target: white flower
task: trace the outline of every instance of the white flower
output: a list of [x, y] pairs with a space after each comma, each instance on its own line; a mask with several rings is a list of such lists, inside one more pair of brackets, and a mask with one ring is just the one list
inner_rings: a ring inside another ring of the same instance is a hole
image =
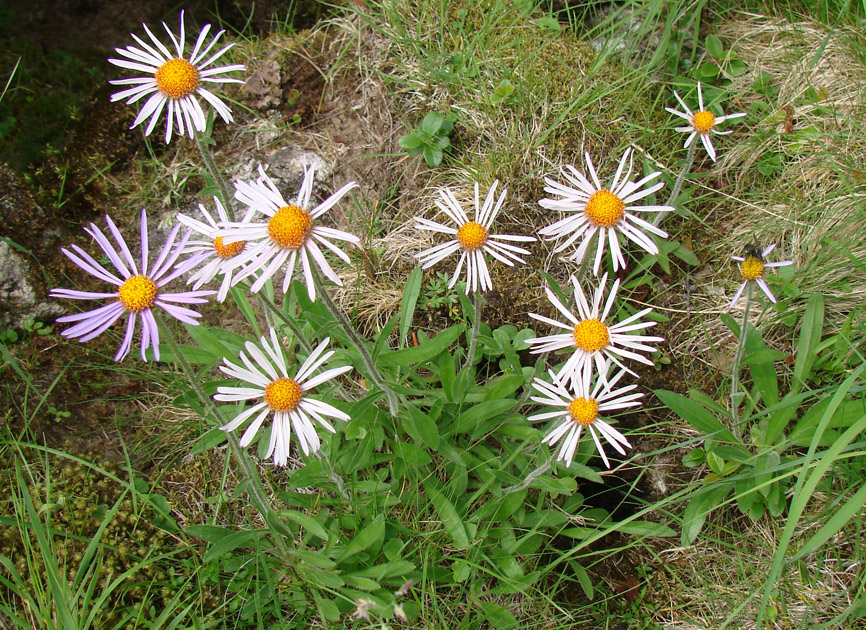
[[449, 188], [439, 190], [442, 201], [434, 200], [437, 207], [449, 217], [457, 227], [452, 227], [419, 217], [415, 217], [417, 228], [453, 235], [455, 238], [416, 255], [425, 270], [458, 251], [462, 251], [448, 288], [454, 286], [465, 263], [466, 268], [466, 293], [492, 290], [492, 282], [484, 255], [486, 253], [510, 267], [516, 262], [526, 264], [517, 254], [526, 255], [530, 254], [529, 250], [497, 241], [528, 242], [536, 241], [535, 237], [490, 234], [491, 227], [505, 200], [507, 189], [503, 190], [494, 206], [494, 195], [499, 180], [492, 185], [482, 205], [479, 204], [479, 183], [474, 184], [475, 219], [471, 221]]
[[551, 384], [535, 377], [532, 385], [543, 396], [530, 399], [542, 405], [564, 408], [556, 411], [537, 414], [528, 417], [528, 421], [539, 421], [554, 418], [561, 419], [541, 441], [552, 446], [562, 439], [556, 454], [557, 461], [564, 461], [566, 466], [570, 466], [577, 448], [582, 430], [587, 427], [606, 467], [611, 467], [598, 437], [599, 433], [621, 455], [626, 456], [624, 447], [632, 447], [622, 434], [599, 417], [599, 413], [631, 407], [640, 406], [639, 400], [643, 393], [628, 393], [638, 386], [634, 384], [614, 390], [613, 388], [626, 372], [621, 370], [609, 380], [600, 376], [591, 389], [589, 379], [579, 375], [572, 382], [573, 393], [569, 392], [556, 374], [550, 370]]
[[[183, 252], [189, 254], [194, 254], [187, 262], [194, 259], [193, 268], [205, 261], [208, 262], [188, 278], [187, 284], [195, 283], [193, 288], [197, 289], [214, 279], [219, 274], [224, 274], [217, 297], [219, 303], [224, 301], [231, 285], [233, 269], [225, 267], [225, 262], [241, 253], [245, 245], [244, 241], [237, 241], [227, 245], [223, 244], [223, 237], [215, 236], [219, 229], [218, 224], [207, 210], [203, 204], [199, 204], [199, 210], [206, 223], [183, 214], [177, 214], [178, 221], [200, 235], [206, 240], [190, 240]], [[227, 213], [218, 198], [214, 198], [220, 222], [228, 222]]]
[[272, 327], [270, 331], [270, 344], [265, 336], [260, 339], [261, 348], [252, 342], [246, 342], [245, 347], [252, 360], [241, 351], [240, 358], [245, 367], [238, 366], [225, 358], [221, 371], [253, 386], [237, 387], [218, 387], [214, 398], [219, 401], [232, 402], [261, 399], [257, 404], [241, 413], [221, 429], [225, 431], [233, 431], [251, 417], [256, 416], [240, 440], [241, 447], [249, 446], [268, 414], [274, 413], [266, 459], [273, 455], [276, 466], [286, 466], [290, 449], [290, 438], [293, 427], [304, 456], [320, 452], [321, 444], [312, 420], [334, 434], [336, 429], [324, 418], [329, 417], [345, 421], [351, 419], [348, 415], [329, 404], [309, 397], [310, 391], [317, 386], [351, 370], [351, 366], [333, 368], [311, 378], [312, 374], [333, 355], [334, 351], [323, 353], [331, 338], [327, 338], [314, 349], [296, 372], [294, 377], [289, 377], [286, 362], [275, 331]]
[[716, 116], [704, 107], [700, 81], [697, 86], [699, 105], [699, 111], [694, 114], [675, 90], [674, 94], [677, 100], [686, 112], [679, 111], [669, 107], [664, 107], [668, 112], [685, 119], [689, 125], [675, 128], [676, 132], [690, 133], [683, 146], [688, 148], [698, 134], [701, 140], [707, 152], [713, 161], [716, 161], [716, 152], [712, 143], [711, 134], [728, 135], [733, 131], [720, 131], [715, 128], [719, 123], [737, 118], [744, 117], [746, 113], [738, 113], [721, 116]]
[[756, 245], [746, 246], [745, 257], [735, 256], [730, 257], [740, 263], [739, 267], [743, 281], [728, 308], [733, 307], [742, 294], [747, 284], [751, 281], [756, 282], [770, 301], [776, 304], [776, 300], [763, 277], [766, 268], [771, 268], [792, 265], [793, 261], [766, 262], [765, 258], [774, 250], [776, 244], [771, 244], [762, 253]]
[[180, 36], [176, 38], [165, 23], [162, 23], [174, 46], [176, 54], [163, 45], [143, 23], [144, 28], [152, 42], [153, 47], [135, 35], [130, 34], [141, 47], [130, 46], [115, 49], [124, 59], [107, 59], [111, 63], [126, 69], [145, 73], [151, 76], [122, 79], [109, 81], [115, 85], [129, 85], [134, 86], [111, 95], [112, 102], [124, 99], [130, 104], [138, 101], [145, 96], [150, 95], [131, 126], [133, 128], [150, 118], [144, 135], [150, 135], [167, 103], [165, 142], [170, 142], [175, 122], [179, 134], [193, 136], [193, 130], [204, 132], [206, 127], [206, 117], [195, 94], [205, 99], [228, 124], [233, 120], [230, 110], [219, 98], [203, 87], [202, 83], [243, 83], [242, 80], [218, 76], [226, 73], [245, 70], [245, 66], [239, 64], [208, 68], [235, 44], [229, 44], [208, 58], [209, 53], [225, 31], [219, 31], [208, 45], [203, 45], [210, 29], [209, 24], [204, 27], [199, 35], [188, 59], [184, 58], [185, 37], [183, 12], [181, 12], [180, 25]]
[[529, 351], [534, 354], [570, 348], [575, 350], [557, 374], [564, 383], [573, 382], [583, 373], [587, 381], [593, 360], [602, 379], [606, 379], [607, 365], [605, 357], [633, 375], [638, 375], [623, 365], [619, 359], [629, 358], [651, 366], [653, 362], [638, 352], [652, 353], [656, 349], [641, 342], [661, 342], [664, 338], [631, 334], [635, 331], [655, 326], [655, 321], [638, 321], [653, 310], [647, 308], [609, 327], [605, 322], [612, 308], [620, 282], [618, 278], [614, 283], [603, 310], [599, 311], [606, 286], [607, 276], [606, 272], [602, 277], [590, 305], [575, 276], [571, 277], [575, 292], [577, 315], [571, 313], [549, 288], [545, 289], [548, 299], [570, 323], [565, 324], [534, 313], [529, 313], [530, 317], [569, 332], [525, 340], [534, 347]]
[[[311, 258], [327, 278], [342, 287], [342, 282], [327, 262], [319, 245], [324, 246], [346, 262], [350, 262], [349, 257], [328, 239], [337, 239], [360, 245], [360, 239], [352, 234], [317, 224], [317, 220], [358, 184], [351, 181], [310, 211], [310, 200], [314, 178], [314, 166], [305, 166], [303, 182], [293, 205], [286, 202], [272, 181], [259, 165], [260, 176], [255, 183], [237, 182], [235, 198], [249, 206], [249, 211], [241, 222], [223, 222], [218, 234], [226, 245], [242, 240], [247, 242], [244, 252], [227, 262], [226, 269], [245, 266], [233, 279], [233, 285], [260, 270], [263, 274], [252, 284], [251, 291], [256, 294], [285, 263], [287, 267], [281, 290], [286, 293], [291, 282], [296, 262], [300, 258], [310, 301], [315, 301], [315, 286], [312, 274]], [[251, 221], [256, 211], [266, 216], [267, 222], [256, 223]]]
[[[567, 165], [561, 169], [561, 173], [570, 186], [545, 177], [545, 191], [563, 199], [543, 199], [538, 202], [543, 208], [576, 213], [538, 231], [541, 235], [549, 239], [557, 239], [567, 236], [567, 240], [555, 248], [554, 253], [564, 250], [577, 240], [583, 239], [570, 260], [582, 262], [597, 232], [598, 238], [593, 270], [595, 275], [599, 273], [605, 242], [609, 243], [614, 271], [626, 266], [619, 242], [618, 232], [652, 254], [658, 254], [659, 250], [653, 241], [645, 232], [649, 232], [663, 238], [669, 236], [666, 232], [637, 216], [634, 212], [669, 212], [675, 209], [670, 206], [651, 206], [631, 205], [661, 188], [665, 184], [658, 182], [647, 188], [642, 188], [662, 173], [654, 172], [636, 182], [629, 181], [633, 166], [632, 149], [625, 150], [609, 188], [603, 188], [588, 152], [585, 157], [592, 183], [573, 166]], [[628, 161], [628, 172], [622, 174]]]

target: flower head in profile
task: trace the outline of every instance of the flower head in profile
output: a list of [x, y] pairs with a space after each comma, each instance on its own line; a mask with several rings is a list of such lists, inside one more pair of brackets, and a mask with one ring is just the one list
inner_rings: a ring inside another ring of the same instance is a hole
[[712, 143], [711, 134], [728, 135], [733, 131], [719, 131], [716, 127], [724, 121], [744, 117], [746, 113], [739, 113], [717, 116], [704, 107], [700, 81], [697, 86], [699, 105], [699, 111], [693, 113], [676, 91], [673, 92], [680, 106], [686, 111], [682, 112], [669, 107], [664, 108], [669, 112], [686, 120], [689, 125], [675, 128], [676, 132], [690, 133], [683, 146], [688, 148], [696, 137], [700, 136], [701, 141], [712, 160], [716, 162], [716, 152]]
[[[238, 241], [225, 245], [222, 237], [216, 235], [220, 228], [212, 215], [208, 212], [203, 204], [199, 204], [199, 210], [204, 221], [182, 214], [177, 215], [177, 220], [196, 234], [202, 236], [201, 240], [189, 240], [183, 253], [193, 254], [192, 258], [195, 262], [188, 269], [196, 267], [200, 264], [206, 263], [188, 278], [187, 284], [195, 283], [193, 288], [197, 289], [213, 280], [217, 275], [222, 274], [223, 278], [217, 296], [218, 302], [224, 302], [232, 282], [233, 268], [226, 268], [225, 262], [244, 252], [245, 241]], [[213, 197], [220, 223], [228, 222], [229, 218], [222, 204], [217, 197]]]
[[535, 354], [570, 348], [574, 351], [557, 374], [564, 383], [576, 383], [575, 379], [582, 378], [588, 381], [593, 361], [602, 380], [606, 378], [609, 360], [633, 375], [638, 376], [619, 361], [623, 358], [633, 359], [650, 366], [654, 363], [640, 352], [651, 353], [656, 349], [646, 344], [664, 341], [661, 337], [634, 335], [636, 331], [656, 326], [654, 321], [639, 321], [653, 309], [647, 308], [613, 325], [605, 323], [613, 307], [620, 280], [615, 281], [602, 311], [602, 299], [606, 288], [607, 274], [603, 274], [590, 304], [575, 275], [571, 278], [574, 286], [577, 311], [575, 315], [565, 307], [550, 288], [546, 288], [547, 297], [554, 306], [566, 319], [568, 323], [562, 323], [534, 313], [529, 313], [530, 317], [568, 332], [525, 340], [532, 346], [531, 353]]
[[518, 255], [529, 255], [529, 251], [507, 242], [535, 242], [535, 237], [491, 234], [492, 225], [505, 200], [506, 188], [495, 201], [495, 191], [499, 183], [497, 179], [490, 189], [482, 206], [479, 202], [479, 183], [475, 183], [474, 190], [475, 216], [471, 221], [451, 190], [446, 188], [440, 190], [441, 201], [435, 200], [436, 206], [449, 217], [456, 227], [449, 226], [416, 216], [416, 228], [453, 235], [453, 239], [429, 249], [416, 255], [425, 270], [456, 252], [460, 251], [460, 257], [448, 288], [454, 287], [465, 264], [466, 270], [466, 293], [492, 290], [492, 282], [485, 258], [485, 253], [509, 266], [514, 266], [514, 262], [526, 264]]
[[744, 249], [745, 257], [739, 256], [730, 257], [740, 263], [739, 267], [743, 281], [729, 306], [731, 309], [740, 297], [749, 282], [755, 282], [771, 302], [776, 303], [776, 300], [764, 279], [765, 269], [792, 265], [793, 261], [766, 262], [766, 257], [775, 249], [775, 244], [771, 244], [762, 252], [757, 245], [749, 245]]
[[[348, 255], [336, 246], [331, 240], [341, 240], [360, 246], [360, 239], [350, 233], [321, 225], [318, 220], [350, 191], [359, 185], [351, 181], [311, 210], [310, 201], [314, 179], [314, 166], [305, 166], [302, 184], [294, 203], [286, 202], [273, 182], [259, 165], [259, 179], [252, 183], [236, 182], [236, 198], [250, 208], [242, 222], [224, 222], [218, 234], [226, 246], [239, 241], [246, 241], [244, 252], [226, 262], [226, 269], [244, 267], [232, 280], [235, 284], [257, 272], [262, 272], [251, 288], [252, 293], [258, 292], [281, 267], [286, 266], [282, 289], [285, 294], [291, 282], [296, 262], [300, 259], [310, 300], [315, 301], [316, 291], [313, 276], [313, 262], [325, 276], [340, 287], [342, 282], [326, 260], [320, 246], [324, 246], [345, 262], [350, 262]], [[264, 216], [265, 221], [253, 222], [256, 212]]]
[[167, 25], [162, 23], [175, 50], [171, 51], [143, 24], [152, 45], [135, 35], [130, 34], [140, 47], [130, 46], [114, 49], [123, 59], [109, 58], [109, 62], [117, 66], [147, 75], [109, 81], [115, 85], [133, 86], [111, 95], [111, 102], [126, 99], [130, 105], [149, 95], [131, 126], [135, 127], [150, 118], [144, 135], [151, 133], [164, 109], [166, 110], [166, 143], [170, 142], [175, 124], [178, 134], [193, 136], [194, 131], [203, 132], [206, 127], [206, 117], [196, 96], [200, 96], [211, 105], [227, 124], [233, 120], [228, 106], [206, 88], [203, 84], [243, 83], [243, 80], [220, 76], [231, 72], [244, 71], [246, 67], [239, 64], [215, 67], [209, 67], [227, 52], [234, 44], [228, 44], [212, 55], [210, 53], [225, 31], [219, 31], [209, 43], [205, 45], [210, 28], [209, 24], [202, 29], [188, 58], [184, 58], [185, 40], [184, 16], [181, 12], [179, 37], [175, 37]]
[[313, 420], [332, 433], [337, 432], [325, 417], [348, 421], [351, 417], [329, 404], [310, 397], [310, 393], [315, 387], [351, 370], [351, 365], [329, 369], [316, 376], [312, 374], [334, 355], [334, 350], [324, 352], [331, 338], [326, 339], [315, 348], [291, 377], [276, 331], [272, 327], [269, 338], [262, 336], [260, 346], [248, 341], [244, 346], [249, 356], [242, 351], [239, 356], [243, 367], [226, 359], [219, 370], [246, 383], [240, 387], [218, 387], [214, 399], [226, 402], [259, 401], [221, 428], [225, 431], [234, 431], [250, 418], [255, 418], [245, 431], [240, 441], [242, 448], [249, 445], [267, 417], [272, 414], [273, 420], [266, 458], [273, 456], [274, 464], [282, 467], [287, 464], [290, 448], [290, 438], [293, 430], [304, 455], [317, 454], [322, 447]]
[[159, 360], [159, 332], [152, 308], [158, 307], [176, 319], [187, 324], [196, 325], [200, 314], [182, 305], [206, 303], [206, 297], [216, 293], [210, 290], [169, 293], [162, 290], [164, 286], [190, 269], [192, 265], [189, 261], [171, 270], [184, 248], [189, 237], [188, 231], [174, 247], [180, 226], [175, 226], [152, 267], [149, 271], [148, 235], [146, 213], [141, 211], [141, 258], [138, 266], [120, 232], [109, 216], [105, 218], [115, 243], [113, 244], [93, 222], [85, 230], [97, 243], [116, 270], [116, 274], [107, 270], [84, 250], [76, 245], [60, 250], [78, 266], [91, 275], [114, 286], [115, 290], [108, 292], [91, 292], [63, 289], [51, 289], [50, 296], [80, 300], [108, 300], [107, 304], [91, 311], [59, 317], [58, 322], [78, 322], [60, 334], [85, 342], [97, 337], [124, 315], [128, 315], [124, 339], [113, 360], [120, 361], [129, 353], [132, 344], [136, 322], [140, 315], [142, 325], [141, 358], [146, 361], [145, 350], [152, 346], [155, 358]]
[[653, 255], [660, 252], [648, 232], [664, 238], [668, 236], [664, 231], [638, 216], [635, 212], [669, 212], [674, 210], [672, 206], [633, 205], [638, 201], [660, 189], [665, 184], [658, 182], [645, 187], [662, 173], [654, 172], [635, 182], [630, 181], [633, 163], [632, 151], [629, 147], [623, 155], [610, 186], [603, 188], [588, 152], [586, 155], [586, 164], [591, 181], [573, 166], [567, 165], [560, 170], [566, 184], [546, 177], [545, 192], [562, 197], [558, 199], [545, 198], [538, 202], [542, 207], [572, 214], [540, 230], [539, 234], [549, 239], [568, 238], [555, 248], [554, 252], [562, 251], [580, 239], [580, 243], [570, 260], [582, 262], [596, 235], [598, 236], [593, 271], [598, 276], [606, 241], [609, 245], [614, 271], [626, 267], [620, 244], [620, 234]]
[[541, 441], [552, 446], [561, 442], [555, 456], [558, 461], [564, 461], [566, 466], [571, 466], [584, 426], [588, 429], [606, 467], [611, 467], [599, 438], [599, 434], [621, 455], [626, 456], [625, 447], [632, 447], [621, 433], [598, 416], [602, 413], [641, 405], [642, 393], [628, 393], [637, 388], [635, 384], [613, 389], [627, 371], [621, 370], [610, 379], [606, 378], [608, 364], [604, 364], [605, 372], [598, 376], [594, 385], [582, 375], [572, 380], [572, 391], [568, 390], [563, 382], [553, 371], [549, 371], [551, 382], [546, 382], [538, 378], [534, 379], [532, 385], [541, 395], [530, 397], [533, 401], [546, 406], [559, 407], [556, 411], [540, 413], [528, 417], [529, 421], [541, 421], [557, 417], [558, 421]]

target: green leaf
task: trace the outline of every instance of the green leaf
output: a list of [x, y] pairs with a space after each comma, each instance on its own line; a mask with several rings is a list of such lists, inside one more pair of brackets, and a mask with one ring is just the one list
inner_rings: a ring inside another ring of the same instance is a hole
[[497, 400], [491, 400], [478, 403], [461, 413], [455, 424], [454, 433], [470, 433], [481, 423], [489, 418], [502, 414], [509, 410], [515, 405], [516, 401], [512, 399], [501, 399]]
[[418, 136], [413, 133], [409, 133], [402, 136], [398, 139], [398, 145], [405, 149], [414, 149], [419, 147], [424, 143]]
[[354, 572], [354, 575], [367, 577], [378, 580], [395, 577], [402, 577], [414, 571], [415, 567], [412, 562], [405, 560], [396, 560], [376, 565]]
[[329, 534], [322, 524], [313, 518], [300, 512], [292, 510], [279, 511], [280, 515], [296, 523], [315, 536], [324, 541], [329, 540]]
[[519, 627], [517, 620], [509, 610], [500, 605], [490, 602], [480, 601], [479, 604], [485, 614], [484, 619], [494, 628], [508, 630]]
[[408, 407], [410, 419], [403, 419], [402, 423], [404, 428], [414, 440], [419, 447], [425, 447], [435, 451], [439, 447], [440, 437], [437, 425], [429, 414], [415, 407]]
[[568, 564], [571, 568], [586, 597], [590, 600], [592, 600], [594, 595], [594, 590], [592, 582], [585, 568], [580, 563], [575, 560], [569, 560]]
[[684, 420], [700, 431], [707, 437], [733, 444], [740, 443], [723, 424], [710, 412], [702, 406], [676, 393], [666, 390], [656, 390], [654, 392], [661, 402], [667, 406]]
[[411, 467], [421, 467], [431, 463], [432, 459], [426, 451], [411, 443], [394, 442], [394, 453]]
[[525, 380], [522, 374], [505, 374], [486, 383], [484, 387], [484, 399], [488, 401], [493, 400], [507, 398], [525, 384]]
[[261, 331], [258, 322], [258, 317], [255, 311], [252, 307], [247, 297], [246, 292], [247, 288], [242, 285], [231, 286], [230, 291], [235, 303], [246, 321], [253, 329], [256, 338], [261, 337]]
[[429, 112], [418, 125], [418, 129], [431, 137], [435, 136], [442, 126], [446, 118], [441, 113], [435, 112]]
[[326, 621], [337, 622], [340, 618], [340, 611], [336, 603], [333, 599], [325, 599], [316, 597], [317, 606], [320, 614]]
[[412, 321], [414, 312], [419, 295], [422, 281], [422, 271], [421, 267], [415, 267], [406, 280], [401, 301], [400, 316], [400, 329], [399, 343], [402, 348], [407, 338]]
[[724, 483], [700, 490], [695, 494], [684, 511], [681, 538], [681, 544], [685, 546], [691, 545], [697, 537], [711, 511], [716, 508], [733, 487], [734, 483]]
[[255, 547], [260, 534], [259, 531], [243, 530], [234, 531], [215, 542], [211, 546], [203, 556], [202, 561], [206, 563], [240, 547]]
[[434, 358], [453, 343], [462, 333], [465, 328], [464, 324], [458, 324], [442, 331], [433, 338], [417, 346], [394, 351], [383, 351], [379, 358], [380, 365], [387, 366], [411, 366]]
[[731, 59], [727, 69], [729, 74], [733, 77], [738, 77], [744, 75], [748, 70], [748, 65], [741, 60], [737, 59]]
[[820, 342], [824, 317], [824, 299], [822, 294], [813, 294], [809, 298], [801, 323], [800, 335], [797, 345], [797, 353], [794, 365], [793, 376], [799, 392], [808, 377], [815, 358], [815, 350]]
[[383, 514], [379, 514], [375, 519], [353, 537], [343, 549], [338, 559], [340, 563], [344, 562], [349, 558], [354, 555], [369, 548], [381, 546], [385, 535], [385, 523]]
[[570, 494], [577, 489], [577, 485], [574, 479], [569, 477], [561, 478], [557, 478], [547, 475], [542, 475], [532, 480], [530, 487], [542, 490], [547, 492], [561, 494]]
[[441, 148], [425, 144], [423, 153], [426, 163], [431, 167], [436, 167], [441, 164], [443, 157], [443, 152]]
[[197, 440], [192, 449], [192, 454], [194, 455], [202, 453], [216, 447], [226, 441], [229, 438], [227, 432], [217, 427], [215, 427], [205, 433]]
[[192, 525], [184, 528], [184, 532], [190, 535], [210, 543], [214, 543], [233, 533], [236, 530], [212, 525]]
[[720, 60], [724, 57], [724, 49], [721, 41], [717, 36], [710, 34], [705, 38], [705, 45], [708, 53], [715, 59]]
[[424, 483], [424, 487], [427, 494], [444, 527], [450, 536], [456, 549], [460, 550], [468, 548], [470, 543], [466, 528], [453, 504], [429, 481]]

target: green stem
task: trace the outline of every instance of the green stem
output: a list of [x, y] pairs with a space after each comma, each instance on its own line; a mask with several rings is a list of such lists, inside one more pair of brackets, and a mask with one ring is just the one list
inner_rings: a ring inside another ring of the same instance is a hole
[[210, 139], [204, 139], [200, 133], [196, 132], [194, 134], [195, 141], [205, 166], [209, 174], [219, 189], [220, 199], [231, 221], [236, 221], [233, 206], [230, 202], [233, 198], [230, 192], [230, 188], [218, 169], [215, 161], [207, 143]]
[[[680, 193], [685, 179], [692, 167], [695, 159], [698, 141], [699, 139], [696, 137], [689, 147], [684, 165], [676, 181], [666, 205], [670, 206], [676, 200]], [[666, 215], [670, 212], [660, 212], [655, 215], [652, 222], [654, 226], [659, 226]]]
[[399, 407], [396, 395], [387, 384], [372, 359], [366, 347], [364, 340], [360, 337], [352, 324], [330, 296], [323, 283], [318, 269], [314, 269], [312, 273], [317, 295], [325, 306], [337, 320], [359, 354], [363, 363], [367, 375], [386, 397], [391, 415], [396, 418], [399, 412]]
[[472, 366], [477, 345], [478, 335], [480, 327], [481, 315], [481, 307], [485, 301], [480, 292], [475, 290], [472, 297], [473, 309], [473, 317], [472, 326], [470, 334], [468, 350], [464, 365], [462, 369], [465, 370]]
[[[247, 481], [246, 489], [251, 501], [267, 524], [283, 530], [279, 517], [271, 505], [262, 480], [251, 460], [240, 446], [238, 439], [234, 432], [227, 432], [228, 442], [243, 477]], [[176, 360], [180, 365], [187, 379], [206, 411], [221, 426], [228, 424], [219, 409], [201, 386], [200, 379], [193, 370], [179, 346], [169, 325], [162, 321], [163, 337], [167, 340]], [[272, 537], [277, 547], [284, 554], [288, 552], [281, 531]]]
[[731, 414], [733, 422], [733, 432], [737, 439], [742, 439], [742, 433], [739, 418], [739, 403], [745, 394], [739, 391], [739, 374], [746, 343], [748, 320], [750, 308], [752, 300], [753, 282], [748, 281], [746, 291], [746, 301], [740, 333], [740, 338], [736, 355], [735, 356], [731, 377]]

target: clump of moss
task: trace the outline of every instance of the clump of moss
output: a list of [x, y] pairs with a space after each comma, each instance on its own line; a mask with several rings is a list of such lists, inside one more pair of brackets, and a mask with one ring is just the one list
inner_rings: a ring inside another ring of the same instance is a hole
[[[179, 538], [168, 504], [161, 495], [147, 493], [146, 482], [139, 478], [129, 479], [128, 472], [116, 464], [92, 455], [82, 459], [94, 462], [90, 467], [81, 461], [52, 459], [38, 463], [18, 461], [18, 469], [41, 522], [32, 524], [46, 532], [54, 552], [54, 559], [68, 583], [70, 592], [84, 562], [93, 563], [84, 567], [85, 580], [96, 580], [94, 599], [98, 598], [120, 575], [129, 574], [109, 595], [101, 607], [106, 612], [99, 614], [96, 628], [113, 627], [134, 617], [141, 621], [157, 616], [178, 595], [199, 610], [212, 610], [219, 606], [221, 594], [216, 583], [196, 589], [189, 589], [189, 577], [195, 570], [197, 552]], [[0, 455], [0, 469], [6, 472], [7, 479], [0, 486], [0, 501], [8, 506], [6, 511], [17, 515], [19, 526], [0, 529], [0, 554], [12, 560], [25, 588], [31, 593], [50, 593], [45, 560], [23, 504], [22, 490], [11, 472], [16, 467], [11, 454]], [[24, 610], [23, 594], [4, 586], [1, 598]], [[96, 536], [99, 541], [97, 553], [88, 560], [87, 549]]]

